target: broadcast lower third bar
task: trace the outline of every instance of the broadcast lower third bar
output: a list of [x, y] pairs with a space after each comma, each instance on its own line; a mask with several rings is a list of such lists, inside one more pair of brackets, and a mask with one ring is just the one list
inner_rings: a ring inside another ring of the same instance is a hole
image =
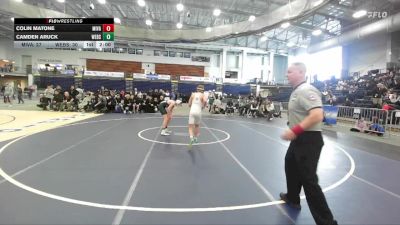
[[98, 48], [114, 48], [114, 42], [112, 41], [14, 41], [14, 48], [93, 48], [91, 49]]

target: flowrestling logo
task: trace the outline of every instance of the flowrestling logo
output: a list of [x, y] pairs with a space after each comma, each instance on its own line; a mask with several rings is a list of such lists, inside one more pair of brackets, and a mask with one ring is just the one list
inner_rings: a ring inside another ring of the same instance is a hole
[[380, 11], [369, 11], [371, 12], [367, 12], [367, 16], [368, 18], [377, 19], [383, 19], [388, 17], [388, 12], [386, 11], [378, 12]]

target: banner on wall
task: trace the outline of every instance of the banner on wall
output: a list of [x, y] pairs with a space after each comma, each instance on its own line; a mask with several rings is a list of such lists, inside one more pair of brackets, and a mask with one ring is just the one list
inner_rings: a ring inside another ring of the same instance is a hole
[[85, 71], [84, 76], [100, 76], [105, 77], [120, 78], [124, 78], [124, 72], [113, 72], [97, 71]]
[[169, 75], [165, 75], [159, 74], [158, 77], [158, 79], [163, 80], [170, 80], [171, 78], [171, 76]]
[[202, 77], [187, 76], [180, 76], [180, 80], [183, 81], [202, 81], [201, 78]]
[[170, 80], [171, 78], [171, 76], [169, 75], [148, 74], [134, 73], [133, 73], [133, 78], [136, 79], [153, 80]]
[[324, 116], [324, 123], [327, 125], [335, 125], [337, 122], [338, 107], [336, 106], [325, 105], [323, 106]]
[[146, 74], [137, 73], [133, 73], [133, 78], [136, 79], [147, 79], [147, 78]]
[[226, 83], [240, 83], [238, 79], [227, 78], [223, 78], [223, 82]]
[[204, 82], [212, 82], [213, 84], [214, 80], [212, 78], [208, 77], [203, 77]]
[[146, 76], [148, 80], [158, 80], [158, 75], [154, 74], [147, 74]]
[[204, 77], [190, 76], [180, 76], [180, 80], [182, 81], [186, 81], [201, 82], [214, 82], [212, 78], [208, 77]]
[[170, 76], [169, 75], [165, 75], [151, 74], [147, 74], [146, 76], [148, 80], [170, 80]]

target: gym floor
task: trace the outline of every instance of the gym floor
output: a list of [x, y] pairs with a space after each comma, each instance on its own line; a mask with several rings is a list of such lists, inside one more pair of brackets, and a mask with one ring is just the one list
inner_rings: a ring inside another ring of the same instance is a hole
[[[147, 114], [131, 115], [111, 114], [91, 116], [70, 112], [69, 117], [61, 113], [49, 113], [54, 117], [46, 122], [51, 125], [39, 131], [14, 136], [0, 143], [0, 176], [0, 224], [315, 224], [304, 198], [301, 202], [303, 208], [299, 211], [285, 206], [279, 199], [279, 193], [286, 191], [284, 167], [284, 157], [289, 143], [279, 139], [285, 127], [285, 119], [277, 119], [270, 121], [232, 116], [204, 116], [201, 125], [199, 144], [188, 148], [187, 116], [174, 116], [169, 127], [173, 132], [171, 136], [160, 136], [160, 126], [162, 119], [159, 114]], [[329, 204], [339, 224], [400, 224], [400, 184], [398, 177], [400, 170], [400, 153], [397, 146], [330, 132], [324, 132], [325, 145], [320, 159], [318, 171], [321, 186], [324, 190]], [[17, 121], [25, 119], [27, 114], [2, 114], [0, 137], [28, 129], [33, 129], [34, 125], [15, 125]], [[38, 121], [36, 126], [44, 126], [45, 122]]]

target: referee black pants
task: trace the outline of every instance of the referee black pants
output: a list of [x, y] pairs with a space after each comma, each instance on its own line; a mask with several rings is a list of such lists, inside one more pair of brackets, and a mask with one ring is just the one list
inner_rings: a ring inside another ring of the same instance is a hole
[[290, 143], [285, 159], [285, 168], [287, 184], [287, 194], [288, 200], [296, 204], [300, 204], [300, 196], [301, 188], [304, 188], [306, 199], [313, 217], [317, 225], [336, 225], [337, 223], [334, 219], [321, 188], [318, 183], [318, 177], [316, 173], [321, 151], [324, 144], [321, 132], [317, 131], [306, 131]]

